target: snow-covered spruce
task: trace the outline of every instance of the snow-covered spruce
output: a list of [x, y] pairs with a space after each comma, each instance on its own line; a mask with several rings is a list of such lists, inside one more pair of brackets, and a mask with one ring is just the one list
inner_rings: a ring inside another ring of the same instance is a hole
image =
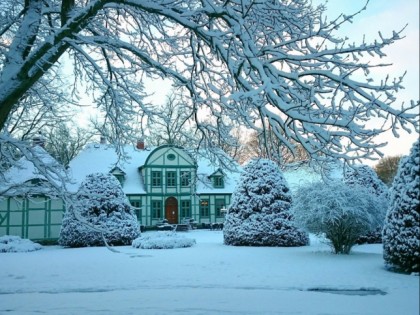
[[377, 197], [377, 202], [382, 206], [374, 208], [379, 211], [376, 215], [378, 216], [378, 225], [375, 229], [364, 234], [355, 242], [358, 244], [365, 244], [382, 243], [382, 231], [385, 219], [386, 211], [388, 207], [388, 187], [380, 179], [375, 171], [369, 165], [355, 165], [357, 166], [350, 167], [346, 169], [343, 180], [348, 186], [354, 187], [358, 185], [366, 188], [366, 189]]
[[376, 197], [365, 188], [359, 185], [351, 187], [340, 181], [335, 182], [321, 183], [313, 185], [308, 185], [300, 188], [295, 197], [293, 209], [296, 220], [310, 232], [320, 235], [325, 235], [329, 242], [335, 253], [349, 254], [352, 247], [360, 236], [375, 229], [378, 225], [382, 217], [377, 215], [381, 210], [381, 206]]
[[389, 268], [405, 272], [420, 272], [420, 169], [420, 154], [419, 149], [420, 143], [418, 139], [413, 146], [409, 156], [403, 158], [400, 162], [397, 174], [390, 190], [390, 202], [383, 231], [383, 252], [385, 262]]
[[164, 232], [163, 231], [154, 233], [152, 232], [143, 234], [132, 242], [132, 246], [136, 248], [149, 249], [163, 249], [184, 248], [193, 246], [196, 242], [195, 239], [188, 238], [178, 233], [170, 231]]
[[309, 239], [307, 234], [296, 227], [294, 223], [291, 211], [292, 196], [287, 184], [279, 168], [274, 162], [264, 159], [258, 159], [252, 161], [245, 167], [240, 179], [239, 183], [232, 197], [232, 202], [228, 210], [225, 221], [223, 231], [225, 244], [239, 246], [302, 246], [309, 244]]
[[22, 239], [21, 237], [17, 236], [10, 235], [0, 236], [0, 253], [15, 252], [13, 253], [22, 252], [29, 252], [39, 250], [43, 247], [40, 244], [32, 242], [31, 240], [27, 239]]
[[377, 174], [370, 166], [366, 165], [354, 165], [356, 166], [349, 167], [345, 170], [344, 177], [344, 181], [347, 185], [352, 186], [359, 185], [364, 187], [368, 189], [372, 193], [378, 196], [382, 196], [386, 197], [388, 193], [388, 187], [380, 179]]
[[87, 176], [81, 185], [76, 195], [72, 210], [68, 208], [63, 218], [59, 241], [60, 245], [72, 247], [99, 246], [105, 246], [102, 236], [102, 231], [106, 240], [109, 245], [128, 245], [141, 234], [137, 219], [130, 206], [118, 180], [111, 174], [94, 173]]

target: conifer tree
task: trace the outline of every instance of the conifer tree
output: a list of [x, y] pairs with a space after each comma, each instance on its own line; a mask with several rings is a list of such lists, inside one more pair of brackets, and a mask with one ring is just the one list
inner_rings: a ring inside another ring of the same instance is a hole
[[418, 139], [414, 144], [411, 150], [410, 155], [401, 159], [396, 177], [390, 190], [390, 202], [383, 231], [383, 238], [384, 258], [385, 262], [390, 269], [406, 272], [420, 272], [420, 171], [419, 167], [420, 154], [419, 149], [420, 143]]
[[72, 211], [67, 210], [63, 218], [59, 241], [60, 245], [72, 247], [99, 246], [105, 246], [104, 238], [109, 245], [130, 245], [132, 241], [140, 235], [140, 228], [137, 219], [130, 206], [118, 180], [111, 174], [94, 173], [87, 176], [81, 185], [76, 195]]
[[274, 162], [264, 159], [258, 159], [252, 161], [246, 166], [234, 193], [232, 198], [232, 202], [227, 213], [223, 231], [225, 244], [239, 246], [300, 246], [307, 245], [309, 241], [307, 234], [296, 227], [294, 223], [291, 210], [292, 200], [292, 196], [289, 188], [279, 168]]

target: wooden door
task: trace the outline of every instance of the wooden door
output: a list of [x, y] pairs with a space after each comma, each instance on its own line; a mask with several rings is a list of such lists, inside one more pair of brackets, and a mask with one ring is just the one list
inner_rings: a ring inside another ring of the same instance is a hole
[[165, 204], [165, 217], [168, 221], [169, 224], [178, 224], [178, 204], [177, 199], [173, 197], [170, 197], [166, 199]]

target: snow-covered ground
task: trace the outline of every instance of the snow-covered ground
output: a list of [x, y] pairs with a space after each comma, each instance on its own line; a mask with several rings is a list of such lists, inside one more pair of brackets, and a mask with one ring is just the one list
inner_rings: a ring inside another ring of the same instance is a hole
[[[162, 250], [146, 250], [126, 246], [117, 248], [121, 253], [115, 253], [103, 247], [66, 249], [57, 246], [45, 247], [41, 250], [27, 253], [0, 253], [0, 314], [252, 314], [341, 314], [404, 315], [419, 314], [419, 277], [389, 272], [384, 269], [381, 245], [365, 245], [355, 247], [351, 255], [334, 255], [326, 245], [313, 241], [311, 246], [294, 248], [244, 247], [227, 246], [223, 244], [223, 235], [221, 231], [190, 231], [187, 236], [196, 239], [194, 247]], [[323, 288], [331, 292], [322, 292]]]

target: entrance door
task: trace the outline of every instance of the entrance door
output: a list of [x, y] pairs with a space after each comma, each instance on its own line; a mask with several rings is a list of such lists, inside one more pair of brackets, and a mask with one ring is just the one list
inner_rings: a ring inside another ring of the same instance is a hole
[[166, 199], [165, 204], [165, 217], [168, 221], [169, 224], [178, 224], [178, 203], [176, 198], [174, 197], [170, 197]]

